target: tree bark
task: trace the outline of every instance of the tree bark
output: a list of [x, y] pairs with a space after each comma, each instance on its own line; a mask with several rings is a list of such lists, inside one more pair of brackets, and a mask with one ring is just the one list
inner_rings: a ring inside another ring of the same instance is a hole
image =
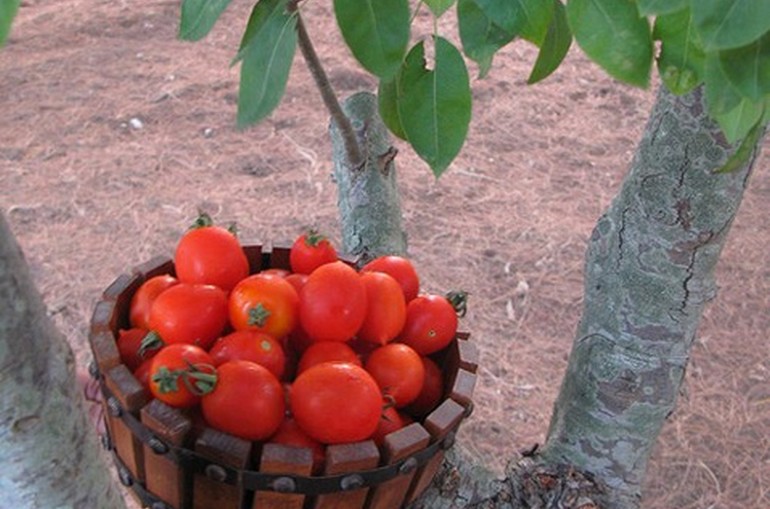
[[111, 509], [125, 508], [125, 504], [109, 473], [92, 426], [86, 422], [85, 412], [75, 379], [74, 356], [65, 339], [55, 328], [49, 319], [41, 299], [32, 282], [24, 257], [4, 218], [0, 215], [0, 462], [3, 470], [0, 480], [3, 507], [34, 508], [84, 507]]
[[[728, 143], [717, 125], [707, 115], [701, 87], [680, 98], [661, 88], [629, 172], [609, 209], [598, 221], [589, 242], [586, 259], [584, 309], [544, 447], [533, 456], [510, 464], [503, 484], [483, 475], [468, 474], [467, 460], [455, 460], [444, 467], [435, 487], [415, 508], [495, 507], [632, 509], [640, 506], [642, 484], [650, 452], [667, 417], [672, 413], [690, 356], [695, 334], [705, 306], [716, 294], [715, 267], [742, 199], [762, 139], [757, 143], [749, 160], [736, 171], [725, 174], [715, 173], [738, 148]], [[449, 479], [457, 479], [451, 489], [442, 489]]]
[[359, 92], [345, 100], [342, 107], [345, 114], [350, 120], [363, 153], [364, 163], [360, 165], [350, 161], [343, 136], [335, 121], [331, 122], [330, 132], [333, 146], [334, 177], [338, 187], [338, 207], [342, 232], [343, 251], [357, 259], [360, 265], [378, 256], [389, 254], [405, 254], [407, 250], [406, 235], [401, 226], [401, 212], [395, 161], [396, 149], [392, 146], [388, 130], [380, 118], [376, 96], [367, 92]]

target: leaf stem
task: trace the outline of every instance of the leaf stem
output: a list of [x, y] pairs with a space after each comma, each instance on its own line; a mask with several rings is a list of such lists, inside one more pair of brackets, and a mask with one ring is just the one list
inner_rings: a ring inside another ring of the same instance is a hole
[[358, 168], [363, 164], [364, 159], [352, 125], [349, 119], [344, 113], [328, 78], [322, 66], [319, 58], [310, 39], [299, 11], [294, 3], [290, 3], [290, 7], [296, 9], [297, 21], [298, 43], [315, 83], [321, 94], [323, 101], [333, 120], [341, 131], [347, 157], [353, 168]]

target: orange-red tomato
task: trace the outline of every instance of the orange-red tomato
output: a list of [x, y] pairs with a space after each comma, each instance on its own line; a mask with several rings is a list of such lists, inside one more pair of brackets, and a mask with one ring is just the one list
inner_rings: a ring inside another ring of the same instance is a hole
[[324, 362], [348, 362], [360, 366], [362, 365], [361, 361], [353, 349], [347, 343], [332, 341], [324, 341], [311, 344], [302, 355], [298, 364], [297, 373], [301, 373], [311, 367]]
[[423, 417], [427, 415], [439, 405], [444, 393], [444, 383], [443, 374], [435, 361], [428, 357], [422, 356], [421, 358], [425, 372], [425, 380], [419, 395], [403, 410], [416, 417]]
[[425, 379], [425, 373], [423, 363], [419, 355], [409, 346], [398, 343], [390, 343], [375, 350], [370, 354], [365, 364], [365, 368], [371, 375], [386, 396], [392, 398], [395, 407], [400, 408], [412, 402], [419, 394]]
[[399, 284], [402, 288], [405, 300], [408, 303], [418, 295], [420, 286], [419, 277], [412, 263], [406, 258], [394, 255], [385, 255], [377, 258], [364, 265], [361, 269], [362, 272], [373, 271], [386, 273], [393, 277]]
[[359, 338], [372, 343], [383, 345], [391, 341], [399, 335], [405, 323], [406, 317], [406, 305], [401, 287], [393, 277], [384, 272], [362, 272], [360, 276], [366, 290], [367, 298], [367, 312], [363, 323], [357, 334]]
[[265, 367], [279, 379], [283, 377], [286, 365], [286, 356], [281, 345], [280, 341], [269, 335], [255, 330], [242, 330], [233, 332], [218, 339], [211, 348], [209, 352], [217, 366], [231, 360], [245, 360], [254, 362]]
[[448, 299], [440, 295], [429, 294], [420, 296], [412, 300], [407, 306], [407, 313], [406, 322], [399, 338], [401, 342], [410, 346], [421, 355], [427, 355], [438, 351], [446, 347], [455, 336], [458, 324], [457, 312]]
[[131, 327], [149, 329], [149, 317], [152, 304], [157, 296], [165, 290], [179, 283], [179, 279], [167, 274], [163, 274], [151, 278], [142, 283], [132, 297], [129, 310], [129, 319]]
[[285, 399], [282, 385], [274, 375], [264, 367], [250, 361], [234, 360], [223, 363], [216, 368], [216, 382], [213, 390], [201, 397], [201, 409], [206, 423], [216, 429], [246, 440], [264, 440], [274, 434], [284, 419], [285, 409]]
[[174, 258], [175, 269], [178, 279], [182, 282], [194, 284], [208, 284], [218, 286], [227, 292], [231, 290], [239, 281], [247, 276], [249, 272], [248, 260], [236, 236], [226, 229], [218, 226], [211, 226], [195, 227], [184, 234], [177, 245]]
[[134, 376], [145, 389], [150, 390], [150, 373], [152, 358], [149, 358], [140, 364], [133, 372]]
[[206, 351], [195, 345], [184, 343], [176, 343], [164, 347], [152, 358], [149, 370], [149, 388], [155, 398], [171, 406], [179, 408], [186, 408], [194, 406], [199, 403], [201, 395], [212, 387], [215, 370], [213, 360]]
[[349, 341], [362, 326], [366, 313], [366, 290], [358, 272], [343, 262], [337, 261], [322, 265], [312, 272], [300, 293], [300, 319], [303, 330], [315, 341]]
[[299, 236], [295, 241], [290, 250], [290, 263], [292, 272], [302, 274], [311, 274], [315, 269], [324, 264], [333, 262], [338, 260], [338, 255], [332, 243], [324, 236], [314, 231], [311, 231]]
[[385, 437], [389, 434], [399, 430], [413, 422], [413, 419], [406, 414], [400, 412], [394, 407], [389, 405], [385, 401], [384, 409], [376, 430], [371, 438], [378, 446], [383, 447]]
[[206, 349], [220, 336], [228, 322], [227, 315], [227, 297], [223, 290], [216, 286], [208, 285], [179, 283], [162, 292], [155, 300], [151, 309], [149, 323], [150, 329], [158, 333], [165, 344], [182, 343], [195, 344]]
[[375, 431], [380, 418], [382, 401], [382, 395], [376, 382], [363, 368], [349, 363], [336, 363], [330, 362], [316, 365], [301, 373], [292, 384], [290, 395], [291, 412], [298, 425], [310, 436], [321, 443], [336, 444], [361, 441], [369, 438]]
[[282, 277], [276, 275], [257, 273], [242, 280], [234, 287], [229, 297], [229, 315], [232, 326], [237, 330], [255, 330], [269, 334], [276, 338], [281, 338], [289, 334], [295, 327], [297, 323], [299, 300], [297, 293], [293, 286]]
[[134, 371], [143, 361], [152, 357], [158, 350], [158, 348], [142, 350], [142, 341], [148, 333], [148, 330], [141, 328], [131, 328], [129, 329], [122, 329], [118, 331], [117, 345], [121, 360], [129, 370]]

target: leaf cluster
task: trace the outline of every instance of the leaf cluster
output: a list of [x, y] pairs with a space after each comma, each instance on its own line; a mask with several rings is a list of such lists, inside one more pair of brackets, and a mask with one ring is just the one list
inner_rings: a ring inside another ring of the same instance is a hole
[[[753, 145], [770, 119], [770, 0], [566, 0], [388, 0], [333, 0], [335, 18], [347, 46], [361, 66], [379, 79], [378, 93], [381, 116], [393, 134], [407, 141], [438, 177], [445, 171], [464, 145], [472, 113], [470, 81], [466, 59], [475, 62], [481, 79], [490, 71], [496, 52], [519, 38], [540, 48], [528, 79], [530, 84], [543, 80], [560, 66], [574, 39], [588, 57], [619, 81], [642, 87], [648, 86], [652, 67], [655, 62], [663, 82], [674, 94], [684, 94], [703, 84], [710, 113], [719, 123], [729, 141]], [[238, 120], [241, 127], [260, 121], [271, 113], [283, 97], [297, 45], [297, 21], [303, 6], [299, 0], [256, 0], [234, 62], [241, 62]], [[198, 40], [208, 33], [231, 0], [183, 0], [180, 33], [183, 39]], [[435, 20], [455, 8], [461, 49], [440, 34], [434, 21], [434, 33], [428, 38], [413, 41], [412, 26], [419, 10], [426, 6]]]

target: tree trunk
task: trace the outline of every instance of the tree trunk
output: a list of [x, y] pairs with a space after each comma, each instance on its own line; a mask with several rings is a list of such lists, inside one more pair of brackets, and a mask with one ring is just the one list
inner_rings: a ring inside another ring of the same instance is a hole
[[111, 509], [125, 508], [125, 504], [109, 473], [92, 426], [86, 422], [85, 413], [75, 379], [74, 356], [66, 341], [49, 320], [43, 303], [32, 282], [23, 255], [4, 218], [0, 215], [0, 401], [0, 464], [3, 470], [0, 480], [3, 507], [36, 508], [82, 507]]
[[334, 175], [338, 188], [338, 207], [342, 232], [343, 251], [357, 259], [361, 265], [378, 256], [388, 254], [405, 254], [407, 249], [406, 236], [401, 225], [401, 213], [394, 158], [397, 153], [391, 143], [389, 133], [379, 115], [377, 97], [365, 91], [350, 96], [341, 107], [351, 122], [364, 158], [364, 164], [355, 165], [350, 163], [342, 135], [333, 121], [330, 130], [333, 148]]
[[673, 411], [705, 304], [715, 297], [714, 269], [743, 196], [761, 141], [755, 146], [751, 158], [738, 170], [725, 174], [715, 173], [738, 148], [726, 141], [718, 126], [708, 118], [701, 88], [679, 98], [661, 89], [628, 175], [608, 211], [599, 219], [589, 242], [585, 270], [584, 310], [544, 447], [532, 457], [510, 465], [504, 484], [470, 471], [466, 460], [447, 464], [434, 489], [414, 507], [429, 508], [480, 507], [585, 508], [636, 508], [641, 502], [640, 490], [650, 453], [667, 417]]

